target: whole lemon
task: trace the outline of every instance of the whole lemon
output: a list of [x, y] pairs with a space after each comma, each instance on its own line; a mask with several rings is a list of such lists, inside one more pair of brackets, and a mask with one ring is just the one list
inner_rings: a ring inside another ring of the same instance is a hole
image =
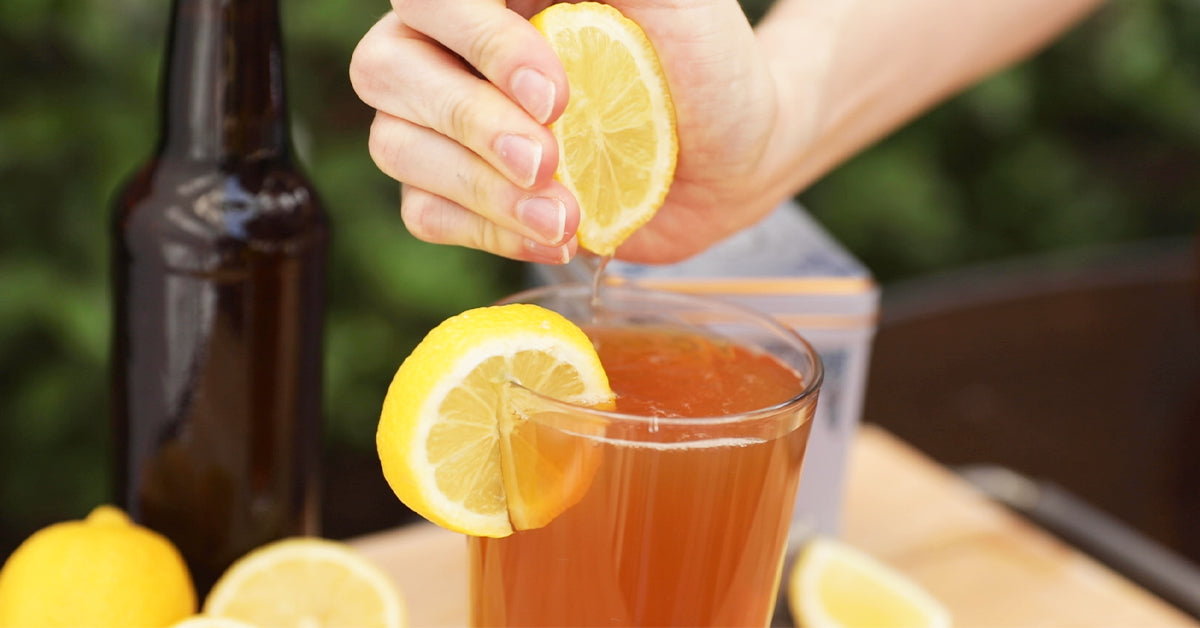
[[85, 520], [56, 523], [34, 533], [15, 550], [0, 570], [0, 628], [31, 628], [81, 626], [100, 628], [148, 628], [169, 626], [196, 612], [197, 599], [191, 577], [179, 552], [166, 538], [146, 528], [133, 524], [122, 511], [111, 506], [99, 506]]

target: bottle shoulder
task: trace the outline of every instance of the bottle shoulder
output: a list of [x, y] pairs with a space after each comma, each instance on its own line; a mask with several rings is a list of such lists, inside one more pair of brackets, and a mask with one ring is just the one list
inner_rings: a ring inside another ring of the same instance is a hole
[[121, 245], [135, 256], [166, 256], [169, 251], [188, 251], [207, 250], [223, 257], [238, 257], [246, 253], [287, 256], [325, 245], [328, 235], [328, 219], [315, 189], [301, 171], [288, 161], [265, 160], [218, 163], [181, 160], [158, 160], [137, 171], [118, 195], [114, 218], [114, 229]]

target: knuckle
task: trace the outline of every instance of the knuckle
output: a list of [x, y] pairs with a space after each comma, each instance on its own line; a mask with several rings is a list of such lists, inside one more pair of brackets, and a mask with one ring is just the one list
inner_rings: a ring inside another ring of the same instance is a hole
[[406, 157], [409, 153], [402, 133], [397, 133], [396, 125], [385, 122], [383, 116], [377, 116], [372, 124], [368, 137], [368, 152], [377, 166], [386, 173], [397, 178], [399, 173], [403, 172]]
[[488, 184], [490, 178], [482, 176], [468, 176], [464, 173], [459, 173], [457, 177], [458, 183], [466, 189], [467, 197], [472, 207], [486, 208], [492, 206], [493, 193]]
[[494, 223], [484, 220], [477, 221], [477, 223], [470, 246], [480, 250], [498, 253], [503, 250], [503, 239], [501, 236], [499, 227]]
[[500, 131], [496, 128], [504, 119], [503, 111], [498, 106], [496, 95], [491, 85], [481, 80], [472, 79], [460, 83], [442, 92], [438, 97], [437, 103], [431, 113], [434, 119], [430, 125], [441, 133], [481, 155], [489, 149], [487, 139]]
[[441, 243], [440, 230], [434, 226], [435, 218], [431, 218], [437, 212], [433, 202], [434, 197], [413, 188], [405, 187], [401, 197], [400, 210], [402, 220], [411, 235], [420, 240], [432, 243]]
[[364, 95], [370, 93], [373, 83], [374, 72], [370, 69], [369, 53], [365, 50], [366, 46], [361, 44], [353, 50], [349, 66], [349, 78], [352, 89], [359, 98], [365, 100]]
[[470, 96], [459, 89], [446, 90], [441, 99], [440, 113], [439, 117], [443, 127], [442, 132], [446, 135], [461, 141], [468, 137], [472, 127], [473, 105]]
[[419, 11], [427, 7], [427, 0], [391, 0], [391, 5], [394, 11], [398, 15], [404, 15], [413, 13], [415, 11]]
[[373, 26], [372, 26], [352, 50], [348, 71], [350, 82], [356, 94], [365, 100], [376, 92], [380, 83], [380, 76], [384, 75], [389, 63], [386, 37], [383, 33], [385, 24], [390, 16], [386, 16]]
[[502, 28], [497, 28], [498, 25], [490, 21], [478, 21], [466, 32], [466, 58], [471, 60], [476, 65], [476, 69], [485, 75], [489, 74], [487, 67], [483, 67], [495, 60], [504, 59], [507, 46], [506, 30]]

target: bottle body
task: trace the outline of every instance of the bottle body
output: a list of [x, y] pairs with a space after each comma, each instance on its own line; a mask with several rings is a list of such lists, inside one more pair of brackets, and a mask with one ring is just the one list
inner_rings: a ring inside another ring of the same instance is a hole
[[113, 270], [114, 306], [112, 409], [117, 500], [134, 519], [164, 534], [180, 548], [201, 591], [205, 591], [232, 561], [260, 544], [288, 536], [318, 532], [324, 284], [328, 226], [316, 195], [301, 175], [284, 162], [228, 160], [224, 162], [160, 159], [137, 175], [119, 197], [114, 224]]
[[230, 563], [251, 549], [281, 537], [317, 533], [322, 401], [322, 336], [328, 223], [315, 191], [291, 159], [285, 100], [278, 0], [173, 0], [162, 96], [161, 128], [157, 153], [118, 194], [112, 227], [113, 316], [111, 406], [116, 501], [137, 521], [164, 534], [181, 550], [202, 596]]

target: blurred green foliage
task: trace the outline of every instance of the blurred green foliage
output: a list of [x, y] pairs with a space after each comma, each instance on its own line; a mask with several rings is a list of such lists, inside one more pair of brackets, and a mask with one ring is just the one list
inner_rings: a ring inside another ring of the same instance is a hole
[[1111, 3], [1036, 58], [1004, 70], [909, 125], [847, 163], [801, 195], [807, 207], [884, 281], [1013, 255], [1195, 232], [1200, 200], [1200, 3], [1183, 0], [1125, 0]]
[[[1200, 188], [1200, 4], [1187, 0], [1117, 0], [1047, 51], [983, 82], [866, 151], [801, 195], [801, 200], [885, 281], [973, 262], [1058, 248], [1195, 233]], [[168, 5], [150, 0], [4, 0], [0, 7], [0, 359], [0, 556], [38, 525], [79, 515], [107, 496], [108, 222], [112, 192], [152, 150], [158, 126], [157, 92]], [[283, 1], [293, 127], [298, 150], [333, 216], [335, 227], [327, 340], [327, 434], [331, 442], [369, 450], [381, 395], [399, 360], [425, 331], [446, 316], [510, 292], [521, 280], [518, 265], [472, 251], [421, 244], [406, 234], [398, 216], [398, 186], [377, 171], [366, 152], [371, 112], [356, 99], [347, 82], [347, 64], [355, 42], [386, 9], [386, 2], [368, 8], [309, 0]], [[745, 2], [748, 14], [760, 16], [766, 1]]]

